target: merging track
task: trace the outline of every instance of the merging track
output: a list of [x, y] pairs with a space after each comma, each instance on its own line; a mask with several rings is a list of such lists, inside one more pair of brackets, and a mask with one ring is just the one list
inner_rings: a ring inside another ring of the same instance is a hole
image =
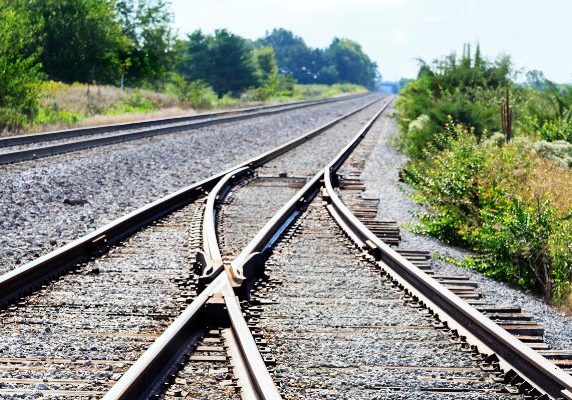
[[[2, 326], [10, 340], [0, 360], [0, 395], [40, 392], [43, 396], [118, 399], [162, 398], [255, 399], [389, 398], [538, 399], [548, 396], [572, 399], [572, 377], [532, 349], [539, 350], [565, 368], [567, 352], [549, 352], [543, 344], [536, 324], [514, 310], [485, 303], [472, 283], [462, 277], [440, 276], [431, 270], [430, 256], [421, 249], [399, 249], [399, 229], [396, 222], [375, 220], [379, 199], [363, 198], [363, 185], [359, 179], [360, 160], [368, 150], [367, 133], [389, 103], [386, 98], [306, 136], [147, 207], [82, 241], [62, 252], [26, 266], [12, 274], [12, 281], [0, 278], [6, 310], [1, 316]], [[15, 304], [13, 300], [55, 276], [65, 275]], [[125, 240], [126, 236], [153, 220], [158, 221]], [[73, 266], [88, 256], [92, 259], [78, 268]], [[480, 308], [505, 329], [478, 312]], [[38, 348], [33, 337], [40, 337], [44, 345]], [[529, 344], [517, 341], [508, 331]]]
[[[15, 305], [10, 306], [2, 315], [2, 330], [11, 340], [6, 343], [0, 365], [6, 387], [0, 389], [0, 393], [5, 395], [43, 391], [52, 396], [97, 397], [106, 391], [196, 295], [195, 288], [203, 271], [195, 268], [195, 254], [201, 249], [205, 191], [210, 189], [225, 173], [214, 176], [211, 181], [202, 182], [143, 208], [64, 248], [2, 277], [2, 294], [7, 302], [51, 278], [50, 270], [61, 274], [63, 264], [74, 265], [78, 260], [90, 255], [95, 258]], [[297, 146], [314, 147], [317, 157], [320, 151], [311, 137], [325, 135], [336, 138], [336, 124], [344, 124], [347, 117], [356, 127], [372, 116], [374, 105], [356, 113], [350, 113], [298, 139], [249, 161], [245, 165], [272, 163], [273, 159]], [[101, 257], [96, 256], [118, 240], [149, 221], [158, 218], [190, 200], [194, 202], [115, 246]], [[267, 214], [268, 218], [281, 206], [281, 198]], [[41, 348], [35, 347], [38, 340], [43, 344]]]

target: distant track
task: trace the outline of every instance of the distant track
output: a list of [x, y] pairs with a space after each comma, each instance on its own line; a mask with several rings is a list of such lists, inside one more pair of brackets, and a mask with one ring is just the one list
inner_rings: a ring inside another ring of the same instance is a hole
[[[13, 136], [0, 139], [0, 165], [24, 161], [101, 146], [149, 137], [185, 131], [222, 123], [238, 121], [263, 116], [319, 105], [342, 101], [364, 96], [363, 94], [324, 99], [278, 104], [186, 116], [119, 124], [90, 127], [34, 134]], [[53, 141], [64, 141], [56, 144], [48, 144]]]

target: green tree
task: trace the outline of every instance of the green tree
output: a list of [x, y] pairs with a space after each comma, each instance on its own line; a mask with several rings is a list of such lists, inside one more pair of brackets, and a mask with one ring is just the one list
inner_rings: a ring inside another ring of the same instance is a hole
[[28, 52], [27, 45], [35, 37], [38, 27], [32, 23], [27, 13], [22, 13], [12, 6], [9, 0], [0, 0], [0, 125], [0, 131], [7, 129], [15, 130], [19, 128], [36, 114], [38, 105], [38, 95], [41, 75], [40, 70], [40, 65], [37, 61], [37, 54]]
[[377, 74], [377, 67], [363, 51], [358, 43], [347, 39], [334, 39], [329, 47], [325, 50], [311, 48], [306, 45], [303, 39], [295, 35], [290, 31], [281, 28], [273, 30], [254, 43], [258, 46], [268, 46], [273, 47], [280, 72], [289, 73], [301, 84], [320, 83], [324, 84], [343, 83], [356, 83], [374, 90]]
[[215, 31], [214, 35], [205, 35], [201, 32], [197, 31], [187, 36], [187, 40], [179, 43], [177, 47], [179, 55], [178, 70], [188, 81], [202, 80], [211, 86], [220, 96], [227, 93], [238, 94], [256, 84], [256, 73], [252, 55], [245, 39], [244, 39], [223, 29]]
[[511, 63], [509, 57], [501, 57], [494, 61], [489, 61], [482, 56], [478, 46], [473, 57], [470, 46], [466, 45], [460, 58], [454, 53], [435, 61], [430, 65], [420, 60], [421, 65], [417, 79], [407, 85], [402, 91], [397, 104], [398, 118], [402, 133], [402, 146], [413, 157], [421, 158], [425, 156], [427, 147], [435, 146], [439, 150], [444, 142], [438, 140], [438, 134], [443, 132], [446, 125], [452, 120], [471, 128], [473, 133], [479, 139], [500, 129], [500, 99], [507, 87], [512, 88], [511, 73]]
[[301, 84], [317, 83], [318, 76], [322, 67], [322, 55], [320, 50], [314, 50], [308, 47], [302, 38], [294, 35], [291, 31], [286, 30], [282, 28], [274, 29], [256, 42], [257, 46], [269, 46], [273, 48], [279, 68], [282, 73], [289, 73]]
[[256, 69], [256, 73], [259, 85], [263, 85], [276, 77], [278, 73], [277, 63], [275, 58], [274, 51], [272, 47], [267, 46], [263, 47], [253, 48], [254, 65]]
[[335, 38], [325, 52], [324, 56], [328, 63], [335, 68], [336, 74], [336, 81], [338, 82], [359, 84], [374, 90], [377, 67], [363, 51], [360, 45], [354, 41], [347, 39], [341, 39]]
[[28, 11], [36, 23], [43, 28], [38, 32], [37, 41], [30, 41], [43, 49], [40, 59], [44, 71], [50, 79], [68, 82], [88, 82], [95, 81], [105, 83], [117, 82], [120, 74], [120, 63], [119, 54], [126, 51], [130, 45], [130, 41], [123, 33], [114, 9], [114, 2], [110, 0], [31, 0], [21, 2], [21, 8]]
[[189, 81], [200, 79], [199, 77], [205, 77], [211, 72], [213, 64], [209, 52], [209, 45], [207, 36], [199, 30], [187, 35], [187, 40], [178, 40], [175, 45], [177, 57], [177, 71], [185, 77]]
[[173, 16], [166, 1], [162, 0], [118, 0], [115, 4], [115, 8], [122, 27], [123, 32], [131, 41], [130, 48], [119, 57], [130, 65], [126, 72], [126, 80], [134, 84], [145, 83], [155, 86], [165, 78], [165, 74], [171, 69], [173, 58], [174, 33], [171, 27], [173, 20]]

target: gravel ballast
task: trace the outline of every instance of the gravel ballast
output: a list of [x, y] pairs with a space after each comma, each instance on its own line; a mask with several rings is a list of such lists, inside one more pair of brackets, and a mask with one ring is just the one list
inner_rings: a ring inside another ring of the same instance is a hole
[[267, 300], [262, 306], [260, 325], [276, 360], [275, 379], [279, 381], [281, 394], [286, 399], [336, 399], [340, 398], [363, 399], [511, 399], [521, 398], [503, 393], [504, 386], [493, 381], [491, 373], [482, 371], [477, 363], [450, 341], [445, 331], [432, 327], [431, 321], [401, 300], [403, 292], [389, 281], [384, 281], [372, 265], [360, 259], [360, 254], [347, 239], [318, 199], [311, 204], [291, 239], [278, 245], [267, 263], [270, 268], [269, 277], [280, 284], [265, 296]]
[[71, 391], [65, 398], [100, 398], [178, 315], [188, 305], [185, 297], [193, 294], [179, 286], [180, 278], [192, 277], [193, 254], [191, 250], [192, 235], [189, 228], [198, 205], [192, 204], [139, 232], [100, 258], [89, 262], [26, 298], [24, 302], [0, 312], [2, 339], [0, 343], [0, 398], [33, 398], [56, 394], [56, 391]]
[[257, 170], [258, 178], [234, 188], [226, 199], [219, 214], [219, 242], [224, 257], [237, 256], [240, 252], [273, 215], [312, 177], [322, 169], [356, 134], [381, 106], [379, 102], [341, 122], [326, 131], [285, 154], [269, 162]]
[[245, 160], [302, 134], [371, 101], [372, 96], [312, 107], [249, 120], [197, 129], [188, 134], [182, 133], [150, 138], [5, 166], [0, 167], [0, 215], [0, 273], [7, 272], [153, 200]]
[[[365, 182], [367, 190], [365, 194], [381, 198], [377, 217], [382, 220], [395, 219], [401, 226], [402, 238], [401, 247], [430, 251], [444, 257], [452, 257], [460, 260], [469, 253], [464, 250], [445, 244], [438, 240], [413, 233], [408, 228], [417, 223], [416, 214], [424, 211], [423, 207], [412, 200], [410, 187], [398, 181], [398, 168], [407, 161], [407, 157], [398, 151], [390, 142], [397, 133], [397, 126], [390, 112], [381, 118], [370, 131], [369, 137], [374, 139], [372, 146], [366, 153], [369, 153], [362, 176]], [[545, 326], [545, 340], [552, 347], [558, 349], [572, 349], [572, 319], [564, 313], [548, 305], [539, 297], [499, 281], [494, 280], [474, 271], [464, 269], [436, 259], [434, 267], [436, 271], [448, 274], [468, 276], [479, 284], [479, 291], [484, 294], [485, 298], [497, 304], [512, 304], [520, 306], [523, 311], [530, 314]]]

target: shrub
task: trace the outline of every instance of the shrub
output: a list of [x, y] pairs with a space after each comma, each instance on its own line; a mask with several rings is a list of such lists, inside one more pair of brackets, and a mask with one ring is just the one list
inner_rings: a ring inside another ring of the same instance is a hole
[[201, 109], [202, 108], [209, 108], [215, 106], [217, 103], [218, 97], [214, 91], [211, 86], [204, 82], [199, 80], [188, 83], [187, 88], [186, 86], [185, 100], [189, 102], [193, 107]]
[[40, 66], [36, 59], [36, 54], [29, 54], [26, 47], [32, 40], [35, 34], [35, 29], [26, 14], [17, 12], [12, 7], [9, 1], [0, 0], [0, 124], [0, 132], [5, 129], [18, 130], [37, 113], [38, 105], [38, 95], [41, 75]]
[[141, 92], [134, 91], [125, 98], [113, 106], [107, 109], [102, 111], [105, 115], [116, 115], [128, 113], [143, 112], [149, 112], [157, 109], [156, 105], [150, 100], [142, 96]]
[[4, 107], [0, 107], [0, 133], [4, 130], [13, 131], [17, 131], [27, 122], [27, 117], [24, 113], [19, 110], [12, 108]]
[[[440, 152], [434, 152], [423, 161], [411, 162], [406, 166], [404, 177], [417, 189], [416, 198], [428, 206], [429, 212], [420, 216], [421, 224], [419, 230], [448, 242], [466, 246], [476, 251], [477, 257], [466, 259], [462, 264], [491, 276], [542, 292], [548, 301], [567, 302], [572, 278], [571, 257], [572, 230], [570, 220], [572, 213], [572, 170], [560, 166], [535, 154], [527, 140], [499, 146], [493, 141], [478, 143], [474, 135], [464, 127], [456, 125], [448, 136], [447, 148]], [[568, 189], [561, 188], [568, 185]]]
[[38, 125], [52, 125], [61, 124], [71, 126], [77, 123], [86, 117], [84, 114], [78, 112], [67, 110], [59, 110], [56, 108], [45, 108], [41, 107], [39, 111], [35, 119], [34, 118], [34, 123]]
[[542, 125], [538, 127], [538, 133], [541, 139], [549, 141], [561, 140], [565, 140], [572, 143], [572, 110], [566, 110], [563, 116], [553, 120], [545, 121]]

